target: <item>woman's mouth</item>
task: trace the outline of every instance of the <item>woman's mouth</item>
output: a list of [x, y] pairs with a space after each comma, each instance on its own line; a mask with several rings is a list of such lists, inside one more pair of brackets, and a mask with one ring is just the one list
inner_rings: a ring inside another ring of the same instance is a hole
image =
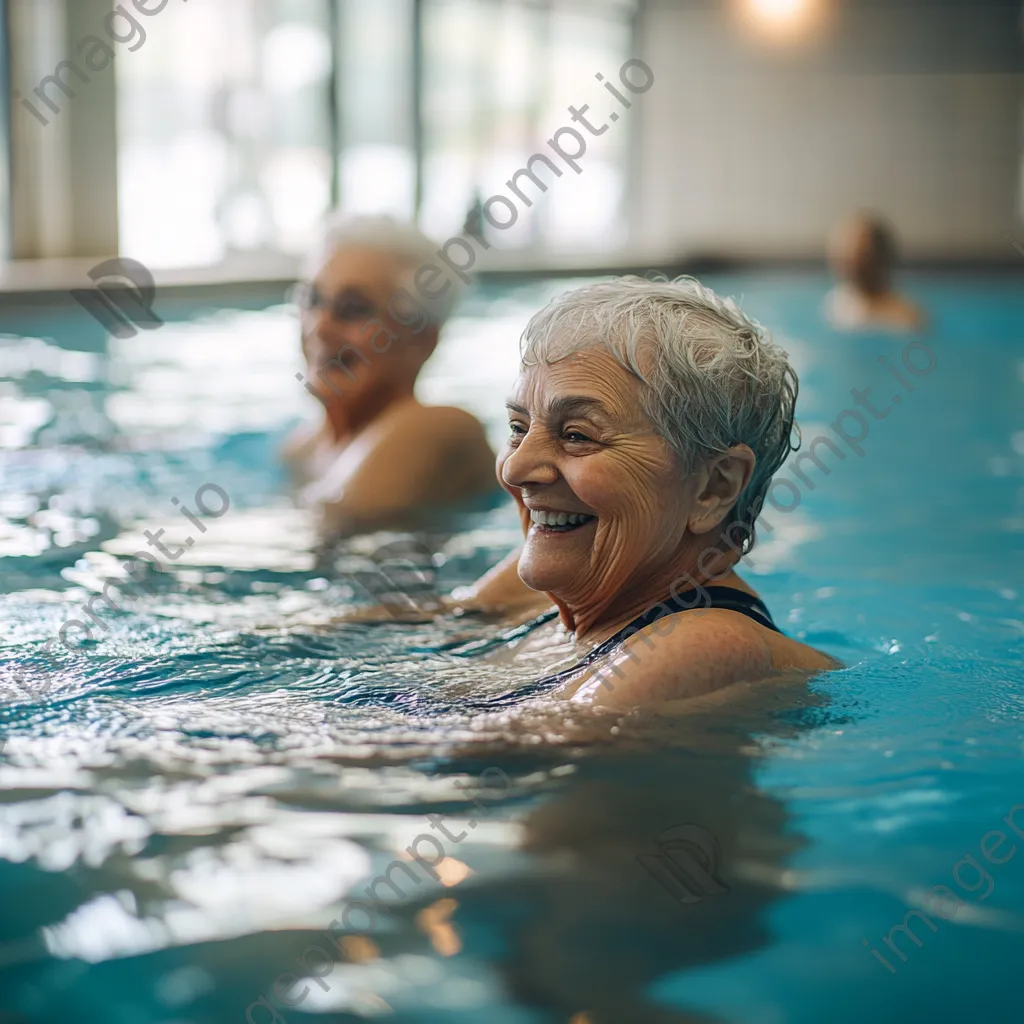
[[339, 370], [346, 372], [356, 367], [358, 360], [367, 365], [369, 360], [351, 347], [343, 346], [333, 358], [327, 357], [320, 360], [318, 368], [320, 372], [329, 372]]
[[530, 509], [530, 519], [533, 526], [545, 531], [558, 532], [569, 532], [579, 528], [596, 519], [596, 516], [585, 514], [547, 511]]

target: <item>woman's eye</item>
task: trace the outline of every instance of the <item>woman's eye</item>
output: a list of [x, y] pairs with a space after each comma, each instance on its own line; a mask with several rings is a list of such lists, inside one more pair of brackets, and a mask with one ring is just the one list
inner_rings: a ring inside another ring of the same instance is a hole
[[339, 321], [346, 321], [356, 319], [364, 319], [370, 316], [373, 311], [371, 306], [367, 303], [355, 302], [344, 302], [335, 307], [333, 311], [334, 317]]
[[510, 423], [509, 426], [510, 431], [513, 436], [521, 437], [525, 435], [526, 431], [519, 423]]
[[563, 435], [566, 441], [573, 443], [586, 443], [591, 441], [591, 438], [577, 431], [568, 431]]

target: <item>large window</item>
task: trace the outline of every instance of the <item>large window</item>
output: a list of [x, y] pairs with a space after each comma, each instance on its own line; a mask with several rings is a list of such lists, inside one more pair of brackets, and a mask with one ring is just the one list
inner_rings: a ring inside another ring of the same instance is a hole
[[[245, 253], [301, 254], [329, 208], [417, 217], [427, 231], [443, 238], [480, 222], [481, 208], [569, 119], [568, 106], [592, 103], [596, 119], [608, 118], [611, 98], [594, 79], [602, 73], [614, 81], [631, 52], [635, 0], [198, 0], [188, 3], [171, 0], [139, 21], [141, 43], [116, 43], [116, 58], [65, 86], [54, 80], [54, 67], [68, 54], [81, 62], [81, 46], [124, 8], [109, 0], [44, 0], [20, 0], [0, 0], [16, 12], [15, 84], [26, 94], [49, 75], [49, 123], [19, 109], [22, 135], [14, 134], [15, 188], [15, 221], [15, 256], [107, 255], [112, 246], [154, 268], [209, 266]], [[635, 112], [599, 138], [589, 138], [585, 168], [534, 192], [511, 229], [496, 232], [494, 249], [601, 251], [622, 242], [628, 162]], [[0, 204], [5, 190], [3, 148], [0, 144]]]
[[330, 5], [322, 0], [219, 0], [188, 5], [169, 5], [150, 25], [146, 46], [118, 63], [118, 172], [121, 251], [154, 267], [215, 263], [237, 251], [273, 250], [298, 253], [307, 246], [311, 232], [331, 203], [333, 174], [331, 98], [332, 58]]
[[339, 0], [337, 7], [339, 197], [342, 207], [354, 213], [388, 213], [408, 219], [415, 214], [417, 186], [417, 101], [415, 41], [416, 11], [414, 0]]
[[[566, 108], [594, 99], [597, 121], [603, 121], [608, 98], [594, 79], [597, 73], [614, 76], [630, 54], [632, 4], [595, 0], [588, 3], [539, 3], [522, 0], [425, 0], [422, 33], [424, 73], [422, 219], [425, 228], [443, 236], [461, 228], [476, 202], [506, 190], [506, 180], [536, 152], [548, 152], [546, 141], [561, 125], [572, 125]], [[610, 246], [621, 241], [630, 126], [625, 123], [590, 143], [583, 172], [533, 197], [529, 212], [500, 234], [502, 247], [585, 248]]]

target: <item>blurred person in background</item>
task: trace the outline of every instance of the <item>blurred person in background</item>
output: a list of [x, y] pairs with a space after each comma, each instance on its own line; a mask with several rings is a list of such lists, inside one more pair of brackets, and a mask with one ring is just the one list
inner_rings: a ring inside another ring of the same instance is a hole
[[306, 373], [298, 376], [324, 408], [318, 423], [299, 427], [282, 452], [304, 503], [318, 508], [322, 533], [334, 537], [368, 530], [417, 527], [428, 514], [496, 491], [494, 455], [479, 421], [465, 409], [422, 405], [414, 395], [418, 375], [438, 343], [440, 329], [456, 302], [456, 284], [432, 272], [438, 248], [415, 227], [387, 217], [335, 218], [329, 220], [322, 243], [309, 262], [306, 280], [296, 288]]
[[849, 218], [836, 229], [830, 243], [830, 261], [838, 283], [827, 296], [825, 307], [826, 316], [833, 326], [845, 330], [878, 328], [901, 331], [921, 330], [926, 321], [923, 311], [914, 303], [893, 289], [892, 276], [896, 255], [896, 244], [892, 228], [880, 217], [862, 213]]

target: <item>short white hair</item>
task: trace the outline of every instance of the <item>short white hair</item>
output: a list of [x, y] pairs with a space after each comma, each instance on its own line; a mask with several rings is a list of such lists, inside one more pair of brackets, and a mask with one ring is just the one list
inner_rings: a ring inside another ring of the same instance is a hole
[[430, 322], [440, 326], [450, 317], [462, 293], [461, 283], [449, 279], [449, 285], [440, 297], [433, 299], [423, 296], [415, 286], [414, 277], [419, 268], [428, 264], [444, 269], [438, 258], [439, 246], [420, 230], [415, 224], [386, 215], [349, 215], [337, 210], [326, 219], [319, 240], [304, 267], [305, 276], [311, 277], [326, 260], [339, 251], [348, 248], [363, 248], [388, 254], [394, 258], [399, 267], [398, 287], [406, 289], [413, 298], [428, 314]]
[[733, 300], [722, 298], [692, 278], [653, 279], [628, 276], [575, 289], [556, 298], [532, 317], [521, 338], [522, 365], [554, 362], [581, 351], [605, 347], [621, 365], [640, 380], [643, 410], [663, 440], [679, 455], [688, 473], [705, 457], [723, 453], [735, 444], [747, 444], [757, 457], [752, 477], [723, 526], [744, 528], [743, 551], [749, 551], [755, 540], [753, 527], [772, 478], [791, 450], [798, 379], [785, 353], [756, 321], [742, 313]]

